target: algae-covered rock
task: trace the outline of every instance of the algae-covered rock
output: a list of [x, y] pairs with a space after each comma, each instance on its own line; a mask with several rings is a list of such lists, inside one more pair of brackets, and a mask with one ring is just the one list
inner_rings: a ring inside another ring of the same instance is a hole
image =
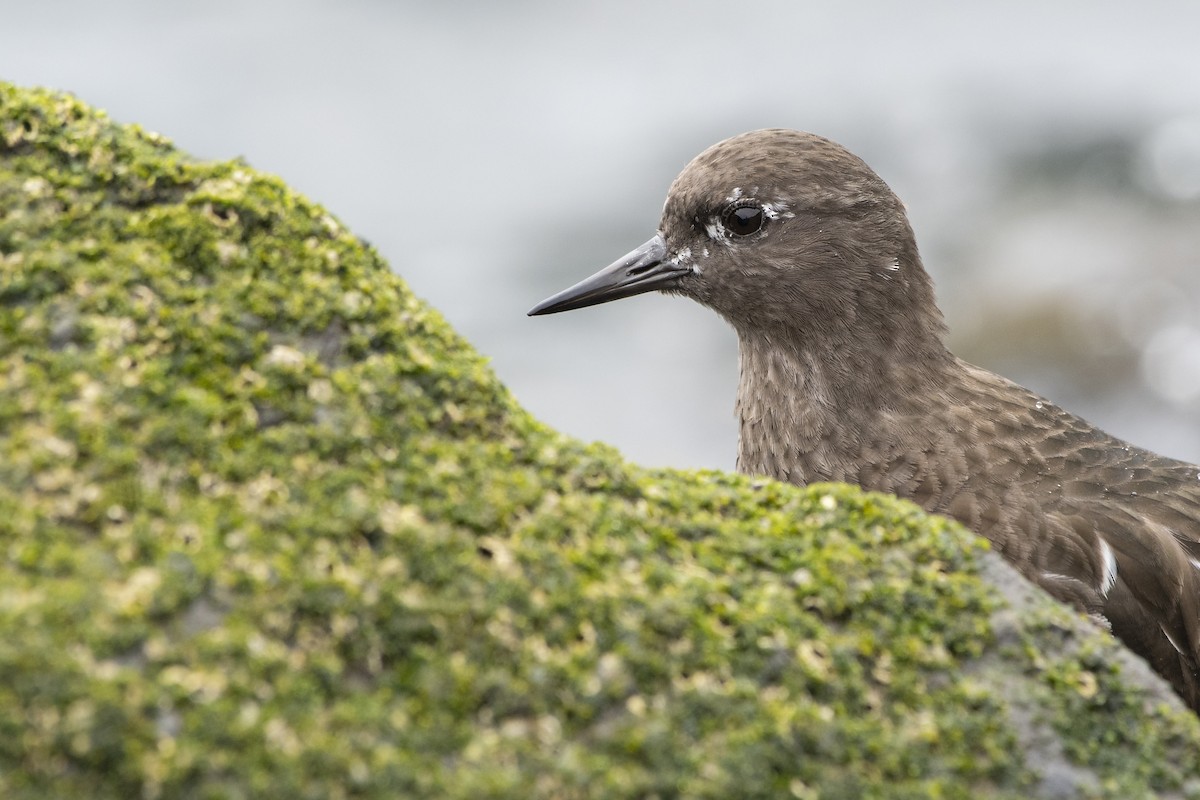
[[0, 85], [0, 797], [577, 798], [1135, 797], [1200, 795], [1200, 724], [1102, 632], [1020, 586], [965, 530], [894, 499], [829, 484], [802, 489], [725, 474], [646, 470], [545, 428], [523, 411], [470, 347], [327, 211], [242, 163], [197, 163], [154, 134], [119, 124], [67, 95]]

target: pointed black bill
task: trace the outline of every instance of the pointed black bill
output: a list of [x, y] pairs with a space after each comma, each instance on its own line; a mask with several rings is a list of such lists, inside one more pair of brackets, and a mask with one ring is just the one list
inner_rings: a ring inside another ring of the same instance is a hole
[[529, 316], [549, 314], [576, 309], [624, 298], [665, 287], [692, 270], [667, 261], [668, 250], [661, 234], [656, 234], [653, 238], [609, 266], [571, 287], [541, 302], [528, 312]]

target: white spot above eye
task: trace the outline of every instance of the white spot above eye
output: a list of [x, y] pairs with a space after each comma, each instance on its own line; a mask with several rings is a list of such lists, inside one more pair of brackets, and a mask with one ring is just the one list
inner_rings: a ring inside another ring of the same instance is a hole
[[774, 220], [782, 218], [788, 219], [792, 218], [796, 215], [789, 211], [789, 206], [786, 202], [780, 201], [763, 203], [761, 206], [765, 216], [769, 219]]
[[739, 187], [735, 187], [732, 191], [730, 195], [727, 196], [726, 201], [731, 203], [736, 201], [743, 196], [743, 190]]

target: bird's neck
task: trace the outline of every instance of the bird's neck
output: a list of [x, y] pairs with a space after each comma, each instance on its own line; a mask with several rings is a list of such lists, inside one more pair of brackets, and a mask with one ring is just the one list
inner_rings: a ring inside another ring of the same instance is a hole
[[835, 335], [812, 339], [796, 331], [739, 331], [740, 367], [737, 409], [740, 425], [738, 468], [743, 473], [763, 475], [799, 484], [822, 480], [855, 481], [864, 450], [883, 445], [904, 433], [891, 429], [912, 405], [929, 401], [933, 388], [952, 367], [953, 359], [936, 335], [866, 347], [862, 341], [840, 341]]

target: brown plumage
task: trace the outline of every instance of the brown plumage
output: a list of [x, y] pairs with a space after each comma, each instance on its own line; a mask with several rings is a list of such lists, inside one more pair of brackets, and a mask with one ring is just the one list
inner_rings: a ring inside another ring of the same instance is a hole
[[826, 480], [846, 481], [914, 500], [926, 509], [953, 517], [985, 537], [1023, 574], [1058, 599], [1094, 615], [1169, 681], [1188, 704], [1200, 712], [1200, 468], [1128, 445], [1006, 379], [956, 359], [943, 345], [944, 326], [901, 202], [865, 163], [833, 142], [807, 133], [765, 129], [720, 142], [693, 160], [672, 184], [656, 237], [603, 271], [538, 305], [531, 315], [572, 309], [656, 289], [693, 298], [717, 311], [736, 329], [740, 344], [738, 469], [800, 484]]

